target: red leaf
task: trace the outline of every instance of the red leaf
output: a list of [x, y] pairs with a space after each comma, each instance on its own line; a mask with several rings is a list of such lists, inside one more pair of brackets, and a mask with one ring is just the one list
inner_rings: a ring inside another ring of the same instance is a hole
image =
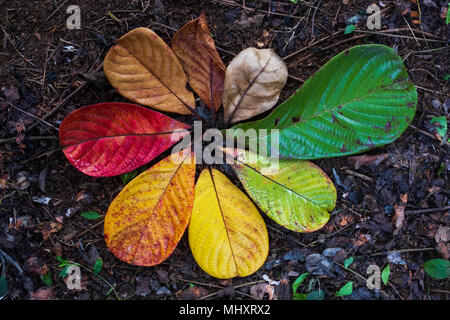
[[158, 112], [133, 104], [115, 103], [102, 103], [83, 107], [73, 112], [66, 117], [61, 125], [59, 134], [60, 138], [60, 144], [64, 147], [63, 151], [70, 163], [82, 172], [90, 176], [101, 177], [113, 176], [129, 172], [149, 162], [188, 133], [189, 126], [173, 119]]

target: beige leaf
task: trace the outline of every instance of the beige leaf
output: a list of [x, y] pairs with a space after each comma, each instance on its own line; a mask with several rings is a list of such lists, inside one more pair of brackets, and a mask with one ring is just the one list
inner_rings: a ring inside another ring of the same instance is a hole
[[107, 54], [103, 63], [104, 73], [113, 87], [123, 96], [138, 103], [163, 111], [185, 114], [190, 114], [195, 108], [194, 94], [186, 89], [187, 77], [177, 57], [166, 43], [156, 34], [148, 28], [136, 28], [120, 38]]
[[239, 53], [230, 63], [226, 71], [223, 98], [223, 102], [225, 113], [225, 123], [232, 123], [248, 119], [273, 107], [279, 99], [279, 95], [287, 80], [288, 72], [285, 64], [280, 57], [276, 55], [272, 49], [265, 49], [247, 48]]

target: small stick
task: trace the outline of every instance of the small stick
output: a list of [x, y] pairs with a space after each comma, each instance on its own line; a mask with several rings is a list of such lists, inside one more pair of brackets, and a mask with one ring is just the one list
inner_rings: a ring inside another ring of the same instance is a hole
[[350, 170], [351, 169], [346, 169], [345, 171], [346, 173], [357, 177], [369, 182], [373, 182], [373, 179], [369, 177], [354, 171]]
[[405, 214], [415, 214], [430, 213], [443, 211], [450, 210], [450, 206], [445, 206], [447, 207], [437, 208], [423, 209], [415, 210], [405, 211]]
[[17, 110], [25, 114], [26, 114], [31, 117], [36, 119], [45, 124], [59, 131], [59, 129], [51, 124], [42, 119], [41, 119], [34, 115], [18, 107], [6, 100], [2, 99], [4, 101], [11, 106]]
[[[42, 120], [44, 120], [51, 116], [52, 115], [61, 107], [66, 103], [67, 103], [69, 99], [84, 88], [87, 84], [87, 82], [84, 82], [76, 89], [66, 97], [56, 106], [49, 112], [45, 115], [43, 116]], [[26, 131], [28, 131], [35, 127], [37, 124], [37, 122], [36, 122], [30, 126]]]

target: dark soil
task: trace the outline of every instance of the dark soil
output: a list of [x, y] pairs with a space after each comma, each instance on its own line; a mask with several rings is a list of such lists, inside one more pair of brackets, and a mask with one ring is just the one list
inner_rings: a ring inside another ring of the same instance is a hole
[[[106, 281], [115, 287], [118, 297], [136, 299], [249, 299], [256, 297], [256, 282], [264, 282], [263, 275], [281, 283], [273, 286], [275, 299], [291, 299], [291, 285], [298, 275], [307, 271], [305, 259], [311, 264], [311, 255], [332, 247], [328, 270], [316, 270], [299, 289], [299, 293], [321, 288], [326, 299], [343, 299], [333, 294], [346, 283], [353, 280], [354, 293], [345, 299], [449, 299], [450, 287], [448, 280], [434, 280], [424, 272], [423, 263], [433, 258], [449, 258], [449, 165], [447, 137], [442, 140], [430, 122], [431, 117], [447, 115], [450, 106], [448, 82], [449, 50], [449, 28], [445, 23], [447, 1], [420, 1], [421, 22], [412, 20], [409, 12], [419, 10], [411, 0], [382, 1], [382, 30], [367, 30], [365, 12], [372, 1], [284, 1], [219, 0], [171, 1], [167, 0], [131, 1], [108, 0], [78, 1], [81, 11], [81, 30], [67, 30], [66, 25], [68, 3], [64, 1], [0, 1], [0, 151], [0, 254], [11, 258], [0, 262], [9, 287], [6, 299], [98, 299], [115, 298]], [[388, 146], [367, 152], [372, 155], [386, 155], [381, 163], [372, 162], [359, 166], [348, 158], [328, 159], [315, 162], [332, 178], [338, 191], [338, 203], [329, 222], [322, 230], [309, 234], [299, 234], [284, 229], [265, 216], [270, 242], [269, 256], [263, 267], [252, 276], [230, 280], [219, 280], [206, 275], [194, 261], [185, 235], [171, 257], [156, 267], [135, 267], [122, 262], [110, 253], [103, 239], [102, 219], [89, 220], [81, 216], [81, 212], [93, 210], [104, 216], [111, 201], [124, 186], [119, 178], [92, 178], [82, 174], [69, 164], [59, 146], [57, 128], [65, 116], [79, 107], [100, 102], [125, 101], [101, 76], [103, 59], [113, 41], [131, 29], [141, 26], [150, 27], [168, 42], [178, 28], [205, 12], [220, 54], [226, 64], [243, 49], [249, 47], [271, 47], [282, 57], [291, 56], [286, 60], [290, 76], [280, 99], [284, 101], [321, 66], [336, 54], [357, 44], [378, 43], [394, 47], [402, 58], [418, 91], [419, 101], [413, 123], [398, 140]], [[58, 275], [60, 270], [56, 255], [91, 268], [99, 256], [103, 259], [102, 279], [82, 269], [82, 290], [70, 290]], [[390, 283], [379, 290], [369, 290], [366, 285], [367, 267], [374, 263], [382, 269], [390, 263]], [[347, 20], [358, 14], [362, 17], [354, 33], [343, 35]], [[404, 207], [405, 220], [396, 227], [396, 213]], [[46, 285], [40, 275], [49, 273], [52, 279], [52, 285]], [[355, 257], [348, 270], [341, 265], [347, 257]], [[49, 204], [37, 203], [36, 199], [50, 197]], [[257, 298], [269, 299], [269, 293]]]

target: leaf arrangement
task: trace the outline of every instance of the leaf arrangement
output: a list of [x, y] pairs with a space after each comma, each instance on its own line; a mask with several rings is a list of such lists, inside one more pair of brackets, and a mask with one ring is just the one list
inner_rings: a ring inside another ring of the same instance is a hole
[[[297, 232], [311, 232], [319, 229], [327, 223], [336, 202], [336, 188], [323, 171], [307, 159], [327, 158], [358, 153], [387, 144], [399, 137], [413, 119], [417, 102], [417, 93], [400, 58], [391, 48], [380, 45], [364, 45], [354, 47], [336, 56], [307, 81], [296, 93], [261, 120], [240, 123], [228, 129], [237, 137], [246, 129], [268, 129], [260, 138], [270, 147], [274, 128], [279, 132], [279, 170], [270, 170], [268, 164], [273, 152], [270, 148], [267, 157], [257, 155], [257, 161], [248, 161], [256, 154], [246, 149], [226, 148], [222, 149], [232, 160], [230, 164], [248, 195], [237, 187], [220, 171], [210, 168], [204, 169], [196, 180], [196, 154], [189, 147], [177, 153], [178, 162], [170, 155], [140, 174], [124, 187], [111, 204], [105, 217], [104, 232], [106, 243], [115, 256], [130, 264], [148, 266], [159, 264], [170, 256], [187, 228], [190, 247], [197, 263], [207, 273], [218, 278], [244, 277], [257, 271], [267, 258], [269, 245], [266, 225], [255, 204], [269, 217], [284, 227]], [[217, 51], [203, 14], [181, 28], [173, 37], [171, 49], [152, 29], [136, 28], [117, 40], [104, 59], [104, 72], [112, 86], [127, 99], [160, 111], [189, 115], [195, 118], [204, 118], [195, 103], [194, 94], [186, 88], [188, 84], [206, 106], [215, 125], [222, 128], [270, 110], [277, 102], [288, 75], [286, 66], [273, 50], [249, 48], [241, 51], [226, 68]], [[192, 127], [151, 109], [130, 103], [101, 103], [77, 109], [65, 118], [60, 129], [60, 141], [65, 155], [71, 164], [85, 174], [96, 177], [108, 177], [128, 173], [150, 162], [192, 131]], [[222, 105], [224, 113], [217, 113]]]

